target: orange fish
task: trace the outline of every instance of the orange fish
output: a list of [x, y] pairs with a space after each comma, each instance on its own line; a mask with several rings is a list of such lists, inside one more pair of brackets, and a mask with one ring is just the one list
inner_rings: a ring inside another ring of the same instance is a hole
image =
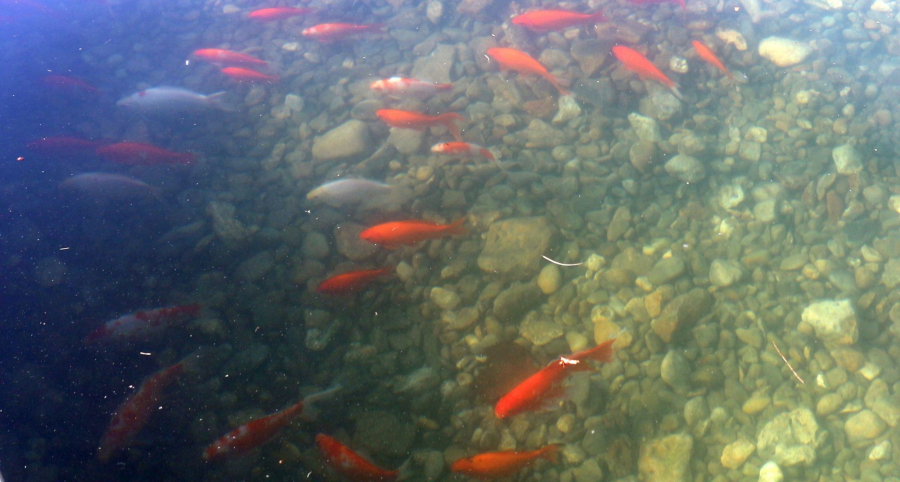
[[100, 89], [81, 79], [75, 77], [62, 75], [51, 75], [43, 76], [37, 80], [49, 90], [57, 92], [61, 94], [75, 96], [83, 96], [87, 94], [92, 95], [98, 95], [102, 93]]
[[113, 414], [109, 425], [100, 442], [96, 458], [101, 462], [106, 462], [119, 451], [129, 446], [134, 438], [144, 427], [154, 411], [160, 409], [160, 402], [163, 390], [179, 376], [184, 371], [184, 363], [178, 363], [159, 371], [145, 379], [136, 392], [117, 408]]
[[214, 49], [199, 49], [194, 51], [193, 55], [199, 59], [212, 63], [223, 65], [249, 65], [266, 66], [267, 62], [249, 55], [225, 49]]
[[557, 464], [560, 445], [547, 445], [537, 450], [521, 452], [511, 451], [489, 452], [457, 460], [451, 466], [451, 471], [482, 480], [488, 480], [512, 477], [519, 471], [534, 464], [538, 459], [544, 459]]
[[538, 10], [519, 15], [512, 19], [512, 23], [536, 32], [545, 32], [557, 30], [561, 30], [578, 25], [589, 25], [605, 21], [606, 19], [602, 12], [597, 12], [593, 14], [586, 14], [564, 10]]
[[606, 363], [610, 362], [614, 353], [613, 345], [615, 338], [604, 342], [593, 348], [569, 355], [560, 357], [522, 382], [499, 400], [495, 406], [495, 415], [499, 418], [504, 418], [527, 412], [538, 410], [561, 398], [564, 393], [563, 381], [572, 373], [593, 369], [587, 361], [591, 359]]
[[218, 439], [208, 446], [203, 453], [203, 459], [208, 461], [217, 460], [232, 456], [239, 456], [270, 441], [284, 428], [299, 416], [307, 420], [311, 420], [315, 418], [316, 411], [313, 404], [322, 399], [330, 396], [341, 388], [339, 386], [309, 396], [294, 405], [283, 410], [251, 421], [234, 429]]
[[734, 76], [726, 69], [724, 65], [710, 49], [704, 44], [698, 40], [693, 40], [692, 43], [694, 48], [702, 59], [707, 62], [716, 67], [724, 73], [731, 79], [734, 80]]
[[394, 270], [390, 267], [380, 268], [382, 269], [359, 270], [351, 271], [333, 276], [320, 283], [316, 289], [316, 292], [325, 294], [336, 295], [342, 295], [351, 293], [361, 289], [376, 279], [389, 274]]
[[414, 95], [429, 95], [438, 92], [451, 90], [454, 85], [447, 83], [434, 83], [411, 78], [395, 77], [373, 81], [370, 85], [371, 90], [381, 93], [392, 95], [401, 95], [405, 94]]
[[278, 76], [265, 74], [254, 70], [240, 67], [228, 67], [221, 69], [221, 72], [227, 76], [239, 82], [254, 82], [259, 81], [274, 82], [278, 82], [279, 78]]
[[563, 95], [569, 95], [568, 91], [561, 87], [557, 78], [547, 71], [545, 67], [527, 53], [511, 48], [501, 48], [495, 47], [487, 50], [487, 55], [497, 61], [501, 68], [516, 71], [520, 73], [537, 75], [543, 78], [549, 82]]
[[635, 50], [628, 47], [616, 45], [612, 49], [614, 56], [623, 64], [625, 68], [635, 73], [642, 79], [651, 79], [661, 83], [670, 89], [677, 97], [682, 98], [675, 83], [664, 74], [651, 62], [643, 55]]
[[327, 23], [325, 24], [319, 24], [303, 30], [301, 35], [323, 42], [339, 41], [358, 34], [376, 31], [383, 31], [385, 24], [379, 24], [361, 25], [345, 23]]
[[389, 470], [376, 466], [330, 436], [323, 434], [318, 434], [315, 439], [318, 447], [328, 465], [342, 476], [353, 482], [390, 482], [396, 480], [401, 473], [397, 470]]
[[437, 125], [443, 125], [448, 129], [455, 139], [462, 140], [459, 129], [455, 122], [458, 121], [465, 121], [464, 117], [456, 113], [446, 113], [435, 116], [431, 116], [417, 112], [394, 109], [381, 109], [376, 111], [376, 115], [384, 122], [392, 127], [422, 130]]
[[136, 341], [145, 341], [161, 334], [170, 328], [181, 325], [199, 316], [202, 309], [202, 304], [197, 303], [185, 305], [159, 308], [139, 311], [118, 317], [106, 323], [87, 336], [84, 343], [126, 343]]
[[252, 11], [248, 16], [248, 18], [258, 21], [266, 22], [290, 18], [296, 16], [303, 15], [312, 11], [308, 8], [282, 7], [276, 7], [274, 8], [265, 8]]
[[394, 249], [401, 245], [414, 245], [419, 242], [430, 239], [436, 239], [450, 235], [464, 235], [469, 232], [462, 226], [467, 218], [463, 217], [448, 225], [443, 225], [426, 221], [413, 220], [383, 223], [369, 228], [360, 233], [360, 238], [371, 243], [381, 245], [389, 249]]

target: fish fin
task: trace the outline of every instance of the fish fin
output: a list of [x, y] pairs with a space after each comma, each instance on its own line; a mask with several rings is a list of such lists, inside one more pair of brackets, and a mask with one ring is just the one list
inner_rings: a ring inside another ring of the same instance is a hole
[[607, 18], [602, 11], [598, 11], [597, 13], [591, 14], [588, 20], [595, 23], [599, 23], [603, 22], [607, 20]]
[[303, 404], [302, 411], [300, 417], [305, 421], [314, 421], [320, 412], [319, 408], [315, 406], [316, 403], [333, 397], [342, 387], [339, 383], [330, 388], [310, 395], [304, 398], [302, 402]]
[[434, 88], [440, 91], [448, 91], [453, 89], [453, 84], [451, 83], [442, 83], [438, 84], [435, 84]]
[[468, 234], [468, 230], [463, 226], [467, 219], [467, 217], [463, 217], [450, 224], [446, 227], [446, 232], [451, 235], [464, 235]]
[[561, 451], [562, 445], [560, 444], [552, 444], [546, 446], [541, 449], [540, 457], [544, 458], [552, 463], [558, 463], [559, 459], [559, 452]]
[[686, 101], [679, 90], [678, 86], [673, 82], [671, 86], [669, 86], [669, 88], [673, 95], [678, 99], [682, 101]]
[[412, 457], [410, 457], [397, 469], [398, 475], [395, 481], [400, 481], [410, 479], [414, 474], [412, 467]]
[[209, 105], [224, 112], [234, 112], [237, 110], [233, 105], [226, 103], [224, 97], [228, 93], [225, 91], [222, 91], [207, 95], [207, 101]]
[[[567, 357], [573, 360], [582, 361], [590, 359], [604, 363], [608, 363], [612, 361], [615, 350], [613, 346], [617, 338], [613, 338], [603, 342], [592, 348], [575, 353]], [[581, 371], [590, 369], [588, 364], [579, 364], [585, 367], [577, 366], [573, 371]]]

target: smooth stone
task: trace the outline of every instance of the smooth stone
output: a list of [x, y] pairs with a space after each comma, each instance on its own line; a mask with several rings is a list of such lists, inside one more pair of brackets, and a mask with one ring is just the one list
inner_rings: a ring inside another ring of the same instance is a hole
[[562, 280], [560, 270], [555, 264], [549, 264], [542, 268], [537, 280], [538, 286], [545, 295], [548, 295], [556, 292], [560, 288]]
[[687, 482], [691, 480], [689, 464], [693, 445], [693, 438], [686, 434], [673, 434], [663, 438], [649, 441], [642, 446], [638, 462], [638, 470], [642, 480], [657, 482]]
[[768, 461], [760, 468], [758, 482], [783, 482], [784, 478], [782, 470], [775, 461]]
[[886, 264], [885, 262], [884, 270], [881, 277], [881, 281], [887, 288], [892, 290], [900, 284], [900, 258], [890, 258]]
[[855, 444], [872, 440], [881, 435], [887, 429], [887, 425], [875, 412], [865, 409], [850, 417], [845, 423], [844, 430], [851, 444]]
[[848, 298], [841, 300], [827, 300], [815, 302], [807, 306], [801, 314], [801, 320], [814, 328], [817, 338], [826, 342], [841, 345], [855, 344], [858, 336], [857, 319], [852, 303]]
[[396, 394], [406, 394], [413, 395], [425, 393], [437, 387], [440, 383], [441, 379], [437, 371], [433, 367], [425, 366], [411, 373], [395, 384], [393, 391]]
[[540, 290], [534, 282], [525, 282], [523, 283], [514, 283], [508, 288], [498, 294], [493, 303], [493, 315], [499, 320], [504, 322], [515, 321], [537, 303], [540, 298]]
[[758, 435], [757, 448], [759, 455], [765, 459], [773, 459], [776, 463], [787, 466], [800, 465], [812, 465], [816, 459], [816, 450], [821, 443], [822, 439], [814, 414], [807, 408], [799, 408], [789, 412], [779, 414], [763, 426]]
[[627, 206], [621, 206], [616, 209], [607, 229], [607, 240], [611, 242], [617, 241], [629, 229], [632, 218], [630, 210]]
[[373, 146], [367, 124], [361, 120], [351, 119], [320, 136], [315, 137], [312, 150], [313, 160], [320, 161], [360, 159], [373, 150]]
[[639, 140], [654, 143], [662, 142], [662, 137], [659, 128], [658, 123], [655, 119], [636, 113], [632, 113], [628, 115], [628, 119], [633, 131]]
[[724, 447], [720, 460], [720, 461], [725, 468], [732, 469], [736, 469], [740, 467], [755, 450], [755, 444], [746, 440], [741, 438]]
[[749, 415], [756, 415], [760, 413], [771, 404], [771, 397], [757, 393], [750, 397], [742, 406], [742, 411]]
[[816, 405], [816, 414], [820, 416], [826, 416], [836, 412], [843, 406], [843, 399], [838, 393], [827, 393], [820, 398]]
[[557, 229], [544, 216], [540, 217], [516, 218], [508, 219], [492, 223], [487, 233], [485, 246], [477, 259], [478, 267], [487, 274], [507, 275], [519, 279], [529, 278], [538, 272], [543, 255], [547, 250]]
[[701, 181], [705, 176], [705, 168], [702, 163], [695, 158], [690, 156], [680, 154], [674, 156], [665, 163], [664, 167], [667, 173], [679, 180], [688, 183], [693, 183]]
[[367, 259], [379, 251], [378, 246], [360, 239], [359, 234], [367, 227], [354, 223], [341, 223], [335, 227], [334, 232], [335, 243], [338, 253], [352, 260], [357, 261]]
[[651, 328], [664, 342], [669, 343], [677, 329], [692, 324], [707, 314], [712, 305], [713, 297], [704, 290], [699, 288], [695, 288], [686, 294], [676, 297], [666, 305], [659, 317], [651, 320]]
[[564, 332], [563, 326], [559, 323], [553, 320], [545, 318], [532, 311], [525, 317], [520, 326], [520, 335], [532, 343], [537, 346], [542, 346], [557, 338], [563, 336]]
[[731, 210], [739, 206], [745, 199], [745, 193], [743, 187], [737, 184], [729, 184], [722, 187], [720, 190], [717, 198], [720, 206], [724, 209]]
[[431, 53], [430, 55], [419, 57], [415, 60], [410, 76], [413, 78], [425, 80], [437, 83], [447, 83], [451, 82], [450, 74], [453, 66], [456, 61], [456, 46], [445, 44], [438, 44]]
[[239, 265], [235, 272], [235, 276], [239, 281], [246, 282], [255, 282], [261, 280], [274, 267], [275, 261], [274, 255], [269, 251], [263, 251], [246, 260]]
[[846, 175], [858, 174], [862, 171], [863, 167], [861, 154], [851, 145], [846, 144], [833, 148], [832, 155], [836, 169], [839, 174]]
[[709, 277], [710, 281], [714, 286], [721, 287], [726, 287], [731, 285], [740, 280], [743, 274], [740, 264], [737, 261], [731, 260], [716, 259], [711, 263]]
[[790, 39], [772, 36], [762, 40], [759, 44], [758, 48], [758, 52], [760, 56], [769, 60], [779, 67], [789, 67], [801, 63], [813, 52], [813, 48], [807, 44]]
[[592, 458], [584, 461], [580, 466], [572, 470], [575, 482], [595, 482], [603, 480], [604, 471], [600, 467], [596, 459]]
[[687, 360], [678, 351], [670, 350], [662, 360], [660, 368], [660, 377], [665, 383], [677, 391], [684, 390], [689, 387], [691, 367]]
[[662, 259], [655, 264], [648, 275], [649, 281], [655, 286], [659, 286], [668, 282], [682, 275], [685, 270], [685, 263], [682, 257], [675, 256]]
[[306, 235], [301, 246], [301, 252], [305, 258], [320, 259], [326, 258], [329, 254], [330, 250], [327, 239], [323, 234], [314, 231]]
[[460, 304], [461, 300], [460, 296], [454, 291], [439, 287], [435, 287], [431, 289], [430, 297], [431, 301], [435, 303], [439, 308], [446, 310], [453, 310]]

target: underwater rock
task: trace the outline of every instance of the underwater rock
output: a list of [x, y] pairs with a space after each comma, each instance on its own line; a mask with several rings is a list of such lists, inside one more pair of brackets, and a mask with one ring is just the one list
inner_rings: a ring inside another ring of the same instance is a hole
[[551, 148], [568, 143], [568, 135], [562, 131], [552, 127], [545, 122], [539, 119], [532, 119], [528, 126], [517, 134], [524, 141], [525, 147], [530, 149], [545, 148]]
[[212, 218], [212, 224], [214, 232], [220, 239], [233, 246], [243, 242], [259, 229], [255, 226], [248, 228], [235, 217], [236, 207], [229, 203], [212, 201], [207, 206], [206, 211]]
[[721, 456], [720, 461], [725, 468], [732, 469], [736, 469], [740, 467], [755, 450], [755, 445], [743, 438], [739, 438], [739, 439], [725, 446]]
[[238, 376], [256, 369], [267, 359], [270, 353], [270, 349], [266, 345], [259, 343], [255, 343], [244, 350], [238, 353], [224, 365], [223, 372], [233, 376]]
[[557, 229], [544, 217], [529, 217], [508, 219], [492, 223], [486, 236], [487, 240], [483, 249], [477, 260], [478, 267], [486, 273], [505, 275], [520, 279], [526, 279], [537, 273], [540, 267], [541, 257], [547, 250]]
[[373, 149], [368, 127], [363, 121], [352, 119], [315, 138], [312, 149], [313, 159], [317, 161], [327, 161], [341, 159], [358, 159], [363, 157]]
[[710, 266], [710, 270], [709, 277], [711, 284], [717, 287], [727, 287], [739, 281], [742, 276], [742, 270], [738, 262], [732, 260], [714, 259]]
[[813, 52], [813, 48], [805, 43], [790, 39], [772, 36], [761, 41], [758, 47], [758, 52], [760, 56], [769, 60], [779, 67], [789, 67], [801, 63]]
[[678, 256], [674, 256], [667, 258], [663, 258], [655, 264], [648, 275], [648, 279], [655, 287], [666, 283], [680, 276], [684, 273], [686, 267], [684, 259]]
[[671, 175], [677, 179], [683, 182], [693, 183], [701, 181], [706, 175], [705, 168], [702, 163], [692, 156], [678, 154], [667, 161], [664, 166], [665, 170]]
[[686, 434], [675, 434], [647, 442], [641, 448], [638, 469], [642, 479], [657, 482], [686, 482], [691, 480], [689, 463], [693, 445], [693, 438]]
[[393, 457], [406, 457], [414, 442], [416, 430], [414, 424], [400, 419], [392, 413], [384, 411], [366, 411], [358, 415], [356, 421], [356, 431], [353, 438], [354, 445], [367, 449], [373, 453]]
[[440, 384], [441, 380], [437, 371], [433, 367], [425, 366], [418, 369], [406, 376], [401, 378], [394, 386], [393, 392], [397, 394], [408, 394], [415, 395], [425, 393], [432, 389], [436, 388]]
[[660, 368], [660, 377], [665, 383], [680, 393], [682, 391], [688, 388], [690, 382], [689, 378], [691, 370], [688, 362], [683, 355], [674, 350], [670, 350], [662, 360]]
[[653, 142], [644, 140], [640, 140], [633, 144], [629, 150], [629, 161], [637, 170], [643, 173], [647, 171], [650, 165], [656, 160], [657, 154], [657, 145]]
[[431, 53], [430, 55], [417, 58], [410, 75], [414, 78], [439, 83], [447, 83], [451, 82], [450, 73], [452, 68], [456, 61], [456, 49], [454, 46], [445, 44], [438, 44]]
[[559, 268], [553, 264], [549, 264], [542, 268], [538, 277], [537, 283], [542, 292], [546, 295], [556, 292], [560, 287], [562, 280]]
[[366, 259], [372, 256], [379, 250], [378, 246], [367, 242], [361, 239], [359, 235], [367, 227], [354, 223], [341, 223], [334, 228], [334, 237], [337, 250], [340, 254], [352, 260], [357, 261]]
[[607, 241], [614, 242], [627, 232], [630, 226], [632, 218], [630, 210], [627, 206], [621, 206], [616, 209], [607, 229]]
[[866, 443], [880, 436], [887, 429], [887, 425], [875, 412], [865, 409], [850, 417], [845, 423], [844, 430], [851, 444], [859, 444]]
[[716, 28], [715, 34], [718, 38], [727, 44], [731, 44], [739, 51], [745, 51], [748, 47], [746, 40], [741, 33], [735, 30]]
[[686, 294], [677, 297], [667, 304], [658, 318], [651, 320], [651, 329], [666, 343], [670, 342], [675, 331], [684, 326], [692, 324], [704, 316], [712, 305], [712, 297], [704, 289], [696, 288]]
[[886, 264], [885, 262], [884, 270], [881, 277], [881, 282], [889, 289], [893, 289], [900, 284], [900, 258], [890, 258]]
[[475, 16], [493, 2], [491, 0], [462, 0], [457, 7], [457, 12], [471, 16]]
[[790, 466], [802, 464], [808, 466], [816, 461], [816, 450], [822, 441], [824, 434], [819, 432], [818, 427], [814, 414], [808, 408], [799, 408], [790, 412], [777, 415], [774, 419], [765, 424], [760, 431], [757, 442], [757, 448], [759, 455], [765, 459], [771, 459], [781, 465]]
[[443, 310], [452, 310], [456, 308], [461, 301], [460, 296], [454, 291], [439, 287], [433, 287], [430, 293], [430, 300]]
[[723, 209], [732, 210], [741, 204], [745, 198], [745, 193], [743, 187], [738, 184], [729, 184], [721, 187], [717, 198], [719, 204]]
[[558, 111], [552, 120], [552, 124], [562, 124], [576, 118], [581, 115], [582, 110], [575, 99], [573, 95], [564, 95], [559, 97], [558, 102]]
[[531, 311], [522, 322], [519, 329], [520, 335], [536, 346], [542, 346], [557, 338], [561, 337], [564, 333], [564, 329], [562, 325], [550, 319], [543, 317], [534, 311]]
[[846, 144], [833, 148], [832, 155], [838, 174], [847, 175], [857, 174], [861, 172], [863, 168], [861, 154], [851, 145]]
[[828, 343], [843, 345], [852, 344], [856, 342], [858, 335], [857, 320], [855, 311], [849, 298], [841, 300], [825, 300], [812, 303], [803, 310], [801, 317], [803, 322], [812, 326], [818, 338]]
[[760, 468], [758, 482], [782, 482], [784, 479], [783, 473], [778, 464], [772, 461], [768, 461]]
[[498, 294], [493, 303], [493, 314], [499, 321], [515, 321], [535, 304], [536, 304], [540, 297], [540, 291], [534, 282], [525, 282], [523, 283], [514, 283], [508, 288]]
[[672, 119], [680, 113], [682, 109], [681, 101], [667, 88], [654, 82], [647, 83], [648, 95], [639, 102], [639, 112], [645, 115], [661, 121], [668, 121]]
[[590, 77], [596, 70], [600, 68], [609, 57], [608, 53], [612, 45], [612, 41], [608, 39], [588, 39], [573, 41], [570, 51], [570, 55], [579, 63], [580, 68], [586, 77]]
[[238, 281], [249, 283], [255, 282], [261, 279], [274, 267], [275, 261], [274, 255], [269, 251], [263, 251], [244, 261], [238, 266], [235, 272], [235, 276]]

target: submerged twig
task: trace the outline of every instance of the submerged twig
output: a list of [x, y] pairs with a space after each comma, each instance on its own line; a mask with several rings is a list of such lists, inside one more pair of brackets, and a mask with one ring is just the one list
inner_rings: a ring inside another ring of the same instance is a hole
[[579, 266], [584, 264], [583, 262], [577, 263], [562, 263], [554, 260], [546, 256], [542, 255], [542, 258], [550, 262], [559, 266], [568, 267], [572, 267]]
[[774, 340], [771, 340], [772, 343], [777, 352], [786, 364], [792, 373], [795, 378], [800, 381], [801, 384], [805, 384], [805, 381], [801, 378], [781, 351], [777, 345]]

